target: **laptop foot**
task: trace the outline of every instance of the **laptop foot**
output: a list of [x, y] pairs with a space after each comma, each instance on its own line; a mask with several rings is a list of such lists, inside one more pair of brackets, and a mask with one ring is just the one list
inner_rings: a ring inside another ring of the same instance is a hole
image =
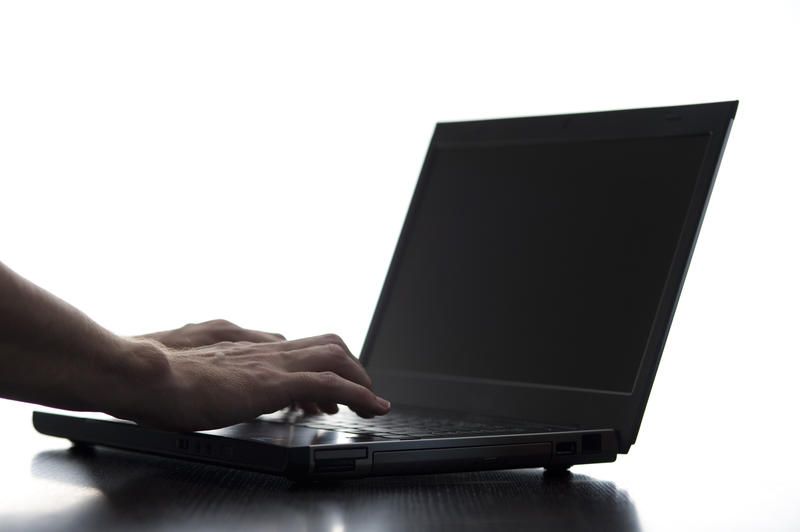
[[545, 467], [545, 474], [552, 475], [562, 475], [568, 473], [571, 465], [561, 465], [555, 466]]
[[76, 441], [72, 440], [71, 442], [73, 446], [71, 447], [70, 452], [77, 454], [92, 454], [94, 451], [94, 445], [84, 442]]

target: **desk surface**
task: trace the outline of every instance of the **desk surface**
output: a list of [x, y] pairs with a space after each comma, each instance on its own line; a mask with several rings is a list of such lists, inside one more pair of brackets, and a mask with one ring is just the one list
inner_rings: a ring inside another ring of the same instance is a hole
[[734, 440], [728, 441], [732, 456], [740, 456], [740, 463], [720, 462], [679, 447], [669, 455], [653, 441], [634, 449], [615, 463], [575, 467], [570, 475], [552, 476], [537, 470], [526, 470], [378, 478], [322, 484], [296, 484], [269, 475], [102, 448], [90, 452], [70, 450], [69, 442], [36, 434], [30, 424], [31, 406], [0, 400], [0, 417], [5, 425], [0, 457], [3, 478], [0, 488], [0, 530], [322, 530], [336, 532], [359, 530], [526, 530], [543, 529], [576, 530], [800, 530], [800, 498], [795, 487], [796, 463], [755, 463]]

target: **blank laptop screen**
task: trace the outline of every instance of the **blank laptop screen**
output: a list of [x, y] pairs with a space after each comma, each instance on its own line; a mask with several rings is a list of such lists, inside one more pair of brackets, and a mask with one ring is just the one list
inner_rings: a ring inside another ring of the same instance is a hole
[[434, 148], [425, 177], [374, 335], [369, 368], [374, 369], [624, 392], [632, 390], [710, 136], [709, 135], [567, 142], [451, 144]]

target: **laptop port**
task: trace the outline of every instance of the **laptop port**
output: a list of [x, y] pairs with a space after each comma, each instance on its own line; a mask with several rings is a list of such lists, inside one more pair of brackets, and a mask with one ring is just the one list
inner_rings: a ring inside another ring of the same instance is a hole
[[556, 442], [556, 455], [569, 455], [576, 454], [577, 446], [576, 441], [568, 441], [564, 442]]

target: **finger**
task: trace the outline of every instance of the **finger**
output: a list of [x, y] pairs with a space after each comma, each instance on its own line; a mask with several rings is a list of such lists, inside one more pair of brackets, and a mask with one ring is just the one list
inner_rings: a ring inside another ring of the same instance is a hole
[[272, 342], [285, 341], [285, 336], [278, 334], [246, 329], [224, 319], [217, 319], [197, 324], [191, 324], [184, 327], [186, 329], [190, 329], [194, 332], [207, 334], [218, 341], [247, 341], [263, 343], [264, 342]]
[[235, 341], [246, 341], [260, 343], [270, 343], [283, 342], [287, 339], [283, 335], [275, 333], [269, 333], [258, 331], [245, 329], [241, 329], [237, 332], [232, 332], [224, 339]]
[[318, 405], [320, 410], [327, 414], [332, 415], [338, 413], [339, 409], [337, 403], [322, 403]]
[[348, 355], [352, 359], [360, 364], [357, 357], [352, 354], [348, 347], [338, 335], [332, 334], [325, 334], [323, 335], [287, 341], [282, 344], [283, 347], [288, 350], [294, 350], [321, 345], [333, 344], [341, 346]]
[[331, 371], [322, 372], [296, 372], [286, 374], [283, 381], [285, 392], [290, 400], [303, 401], [312, 401], [318, 403], [328, 403], [345, 404], [355, 411], [368, 415], [381, 415], [387, 413], [390, 408], [390, 403], [384, 399], [378, 397], [366, 387], [346, 379]]
[[287, 352], [284, 353], [284, 368], [290, 372], [311, 371], [317, 372], [332, 371], [345, 378], [368, 388], [372, 389], [372, 383], [364, 368], [354, 360], [338, 344], [324, 344]]
[[311, 347], [323, 345], [337, 345], [359, 366], [363, 368], [363, 366], [357, 357], [355, 357], [340, 337], [334, 334], [327, 334], [318, 336], [299, 339], [279, 342], [262, 343], [262, 351], [272, 353], [284, 351], [295, 351]]
[[310, 416], [317, 415], [321, 413], [321, 411], [317, 404], [313, 402], [304, 401], [299, 403], [299, 407], [303, 410], [305, 416]]

